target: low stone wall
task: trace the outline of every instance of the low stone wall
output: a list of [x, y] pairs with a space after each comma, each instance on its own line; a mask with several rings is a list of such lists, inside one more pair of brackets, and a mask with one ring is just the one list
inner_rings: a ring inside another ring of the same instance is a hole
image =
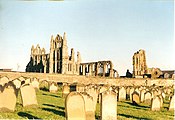
[[35, 77], [39, 79], [39, 81], [47, 80], [48, 81], [62, 82], [73, 83], [88, 84], [109, 84], [119, 86], [133, 86], [147, 85], [149, 86], [155, 84], [155, 85], [164, 86], [170, 86], [175, 84], [175, 80], [171, 79], [158, 79], [140, 78], [116, 78], [110, 79], [112, 78], [96, 77], [85, 76], [77, 75], [59, 74], [40, 73], [36, 73], [18, 72], [0, 72], [0, 77], [6, 76], [11, 80], [21, 77], [21, 76], [31, 78], [35, 78]]

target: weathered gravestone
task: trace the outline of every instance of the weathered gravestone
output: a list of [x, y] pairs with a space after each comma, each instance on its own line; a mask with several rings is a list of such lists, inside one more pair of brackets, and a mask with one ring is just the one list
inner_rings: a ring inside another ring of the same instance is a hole
[[138, 87], [136, 89], [135, 87], [135, 91], [139, 94], [140, 97], [140, 91]]
[[1, 77], [0, 80], [0, 85], [4, 86], [5, 84], [9, 82], [9, 78], [5, 76], [6, 77]]
[[44, 80], [40, 82], [39, 86], [40, 90], [48, 91], [49, 89], [49, 82], [45, 80]]
[[73, 85], [70, 85], [70, 92], [76, 91], [76, 87], [77, 88], [75, 84], [71, 84]]
[[16, 79], [12, 81], [16, 88], [17, 89], [19, 89], [21, 86], [21, 81], [18, 79]]
[[68, 84], [64, 83], [63, 86], [62, 93], [62, 97], [66, 97], [70, 92], [70, 88]]
[[84, 92], [85, 90], [85, 86], [82, 84], [78, 84], [76, 87], [76, 91], [79, 92]]
[[103, 86], [101, 87], [99, 92], [102, 93], [108, 90], [108, 87], [107, 86]]
[[25, 81], [26, 78], [22, 76], [18, 78], [18, 80], [23, 81]]
[[132, 102], [134, 105], [138, 105], [140, 102], [140, 97], [138, 92], [134, 91], [132, 95]]
[[33, 86], [34, 89], [35, 87], [35, 90], [39, 90], [39, 80], [36, 78], [34, 78], [32, 82], [31, 81], [31, 85]]
[[34, 90], [33, 86], [29, 85], [25, 85], [20, 88], [20, 89], [22, 101], [23, 107], [28, 106], [38, 105], [36, 95], [35, 88]]
[[117, 106], [116, 93], [112, 91], [108, 90], [110, 91], [106, 91], [102, 93], [101, 94], [101, 106], [100, 110], [101, 114], [101, 120], [116, 120], [117, 118]]
[[25, 84], [30, 84], [31, 83], [31, 79], [29, 78], [28, 77], [25, 81]]
[[127, 86], [126, 93], [126, 99], [130, 99], [130, 89], [132, 88], [128, 87]]
[[122, 88], [119, 88], [118, 99], [118, 101], [125, 101], [126, 99], [126, 89], [124, 87], [120, 87]]
[[144, 101], [144, 97], [146, 90], [142, 89], [144, 90], [141, 90], [140, 95], [140, 102], [143, 102]]
[[76, 92], [72, 92], [68, 94], [65, 101], [65, 106], [66, 116], [66, 120], [86, 120], [85, 104], [84, 98], [83, 97], [80, 93]]
[[152, 94], [148, 91], [147, 91], [144, 96], [144, 103], [151, 104]]
[[4, 86], [0, 85], [0, 93], [3, 92], [3, 87]]
[[165, 99], [166, 95], [163, 91], [162, 94], [163, 99]]
[[160, 111], [161, 103], [160, 97], [158, 96], [154, 96], [156, 97], [152, 98], [151, 103], [151, 110], [154, 111]]
[[96, 108], [96, 107], [98, 95], [98, 89], [94, 87], [91, 87], [85, 91], [89, 94], [89, 95], [93, 97], [93, 106], [95, 112]]
[[160, 95], [156, 95], [160, 98], [160, 107], [163, 107], [163, 97], [160, 93]]
[[49, 87], [49, 91], [52, 93], [56, 93], [58, 90], [57, 84], [53, 82], [52, 82], [50, 86]]
[[4, 91], [0, 92], [0, 111], [3, 112], [7, 112], [11, 111], [10, 112], [15, 110], [16, 103], [17, 91], [14, 84], [10, 81], [11, 82], [6, 83], [3, 88], [3, 90]]
[[85, 103], [86, 119], [89, 120], [95, 120], [95, 113], [93, 105], [94, 104], [93, 101], [93, 97], [88, 94], [85, 92], [81, 92], [82, 97], [83, 96]]
[[174, 111], [174, 104], [175, 100], [174, 99], [174, 95], [173, 95], [170, 100], [169, 109], [170, 111]]
[[130, 100], [132, 100], [132, 95], [134, 91], [134, 90], [133, 86], [131, 89], [130, 87], [130, 94], [129, 97], [130, 95]]

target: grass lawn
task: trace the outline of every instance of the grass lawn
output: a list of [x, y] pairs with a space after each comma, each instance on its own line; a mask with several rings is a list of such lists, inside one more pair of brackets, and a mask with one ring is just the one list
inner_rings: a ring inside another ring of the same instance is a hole
[[[15, 112], [11, 113], [0, 113], [0, 119], [8, 118], [21, 119], [53, 119], [64, 120], [65, 113], [64, 110], [64, 100], [61, 96], [61, 92], [55, 93], [50, 93], [45, 91], [39, 90], [41, 91], [37, 91], [37, 94], [38, 106], [33, 106], [25, 108], [22, 107], [20, 93], [18, 96], [17, 101], [16, 108]], [[156, 112], [150, 111], [150, 110], [149, 106], [145, 104], [141, 104], [138, 106], [136, 106], [132, 105], [130, 101], [127, 101], [123, 102], [118, 102], [117, 105], [117, 111], [118, 117], [117, 115], [118, 120], [126, 120], [124, 119], [131, 120], [137, 119], [148, 120], [174, 120], [174, 112], [172, 111], [168, 111], [168, 101], [165, 101], [164, 106], [165, 107], [161, 109], [161, 111]], [[96, 117], [98, 120], [100, 113], [100, 108], [99, 104], [97, 104]]]

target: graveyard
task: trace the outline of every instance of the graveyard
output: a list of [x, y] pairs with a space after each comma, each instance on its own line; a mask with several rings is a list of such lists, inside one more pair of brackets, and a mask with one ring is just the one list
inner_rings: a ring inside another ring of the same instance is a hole
[[[144, 93], [144, 100], [141, 99], [142, 93], [140, 89], [142, 87], [136, 88], [133, 91], [132, 87], [124, 87], [108, 86], [104, 85], [100, 87], [99, 92], [101, 96], [98, 96], [95, 106], [95, 110], [91, 105], [87, 105], [88, 92], [91, 96], [88, 98], [95, 98], [93, 94], [87, 89], [86, 92], [81, 92], [84, 91], [81, 87], [70, 86], [70, 94], [64, 92], [65, 86], [62, 84], [52, 84], [48, 85], [46, 81], [37, 83], [35, 80], [29, 86], [26, 84], [20, 85], [16, 80], [12, 80], [16, 88], [20, 88], [20, 93], [19, 90], [16, 99], [16, 105], [12, 111], [2, 108], [2, 99], [0, 102], [0, 108], [1, 112], [0, 115], [0, 119], [8, 118], [9, 119], [54, 119], [63, 120], [66, 118], [66, 114], [70, 113], [70, 109], [66, 111], [66, 107], [68, 107], [75, 111], [72, 106], [81, 106], [81, 95], [83, 96], [85, 103], [84, 109], [93, 109], [94, 111], [92, 117], [89, 112], [89, 116], [82, 112], [77, 115], [81, 116], [86, 116], [86, 120], [90, 120], [94, 119], [98, 120], [105, 119], [105, 114], [114, 117], [110, 120], [116, 120], [114, 119], [123, 120], [127, 119], [132, 120], [136, 119], [153, 120], [174, 120], [174, 107], [170, 111], [170, 107], [171, 100], [174, 104], [174, 100], [170, 97], [174, 94], [173, 92], [173, 87], [157, 87], [164, 91], [165, 94], [162, 94], [163, 98], [161, 104], [160, 104], [153, 108], [151, 104], [156, 104], [159, 100], [155, 97], [155, 102], [150, 101], [149, 96], [146, 101], [146, 96], [148, 96], [146, 90]], [[74, 99], [68, 100], [68, 96], [72, 96], [76, 97], [76, 94], [78, 97]], [[4, 91], [8, 92], [9, 89], [5, 90], [0, 89], [2, 90], [0, 96]], [[118, 94], [117, 95], [113, 92], [114, 88]], [[93, 85], [86, 85], [91, 89]], [[156, 88], [156, 86], [149, 86], [149, 88]], [[10, 86], [13, 86], [10, 80], [9, 85]], [[53, 85], [57, 86], [57, 89], [54, 89]], [[154, 94], [158, 94], [158, 91], [154, 91]], [[112, 97], [105, 95], [112, 94]], [[1, 77], [1, 81], [3, 78], [5, 81], [5, 77]], [[66, 101], [71, 101], [66, 105]], [[26, 83], [28, 83], [27, 80], [29, 79], [25, 79]], [[0, 85], [3, 85], [2, 80]], [[32, 100], [34, 95], [35, 100]], [[132, 90], [132, 96], [130, 94]], [[154, 97], [151, 97], [153, 101]], [[32, 92], [30, 91], [35, 90]], [[5, 88], [11, 88], [7, 87]], [[20, 79], [23, 77], [19, 78]], [[12, 101], [14, 100], [9, 100]], [[7, 107], [9, 106], [4, 106]], [[160, 109], [159, 106], [160, 105]]]

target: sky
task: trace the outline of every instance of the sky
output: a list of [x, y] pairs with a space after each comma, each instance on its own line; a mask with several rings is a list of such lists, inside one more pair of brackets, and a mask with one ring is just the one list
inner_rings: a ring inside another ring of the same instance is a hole
[[39, 44], [41, 48], [45, 48], [47, 53], [49, 54], [51, 34], [55, 37], [58, 33], [63, 36], [64, 31], [67, 33], [67, 40], [69, 52], [72, 47], [76, 51], [81, 52], [82, 62], [87, 62], [109, 60], [113, 62], [114, 68], [118, 71], [119, 75], [125, 75], [127, 68], [131, 72], [133, 71], [132, 64], [132, 57], [134, 53], [140, 49], [144, 49], [146, 52], [146, 58], [148, 67], [150, 68], [154, 67], [163, 70], [175, 70], [175, 55], [174, 26], [174, 5], [173, 0], [98, 0], [80, 0], [50, 1], [26, 1], [2, 0], [0, 2], [0, 68], [10, 68], [14, 71], [25, 71], [26, 66], [30, 59], [31, 47]]

